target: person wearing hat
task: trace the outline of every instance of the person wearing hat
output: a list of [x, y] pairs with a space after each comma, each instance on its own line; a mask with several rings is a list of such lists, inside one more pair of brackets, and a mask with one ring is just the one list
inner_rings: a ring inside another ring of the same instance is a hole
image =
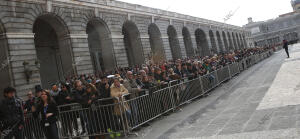
[[[16, 97], [16, 89], [11, 87], [8, 87], [3, 90], [4, 98], [0, 103], [0, 125], [3, 125], [0, 129], [1, 132], [8, 132], [6, 133], [8, 134], [4, 135], [4, 139], [10, 139], [14, 137], [14, 138], [19, 139], [23, 139], [24, 116], [22, 105], [22, 101], [17, 98]], [[9, 130], [10, 128], [10, 132]]]
[[40, 103], [41, 103], [40, 97], [43, 89], [42, 88], [40, 85], [36, 85], [35, 88], [35, 100], [34, 104], [37, 105]]

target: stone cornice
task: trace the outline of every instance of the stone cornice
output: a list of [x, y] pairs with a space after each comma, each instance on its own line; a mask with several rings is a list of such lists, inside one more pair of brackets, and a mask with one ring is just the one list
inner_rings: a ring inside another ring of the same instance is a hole
[[[116, 11], [130, 13], [138, 14], [163, 18], [174, 20], [179, 20], [184, 22], [188, 22], [202, 24], [206, 25], [215, 26], [219, 28], [223, 28], [237, 30], [241, 31], [244, 29], [241, 27], [232, 25], [219, 22], [201, 18], [189, 16], [190, 15], [185, 15], [173, 12], [169, 12], [169, 11], [152, 8], [139, 5], [132, 4], [118, 1], [102, 0], [71, 0], [73, 1], [67, 0], [53, 0], [53, 5], [72, 5], [76, 5], [97, 8], [112, 11]], [[39, 1], [37, 0], [27, 0], [30, 1]], [[40, 0], [43, 1], [45, 0]]]
[[124, 37], [124, 35], [119, 34], [117, 35], [116, 33], [115, 35], [111, 35], [111, 38], [114, 39], [123, 39]]
[[6, 35], [6, 38], [11, 39], [28, 39], [32, 38], [33, 40], [34, 36], [34, 33], [6, 33], [2, 35]]
[[73, 39], [87, 39], [88, 37], [88, 35], [86, 34], [69, 34], [70, 38]]
[[[100, 8], [97, 10], [104, 10], [112, 12], [114, 11], [117, 12], [121, 12], [137, 14], [150, 16], [151, 17], [155, 17], [182, 21], [186, 23], [186, 22], [195, 23], [208, 26], [214, 26], [221, 29], [244, 31], [244, 28], [242, 27], [237, 26], [224, 23], [196, 17], [191, 16], [177, 13], [159, 9], [152, 8], [144, 6], [117, 1], [109, 0], [50, 0], [53, 2], [49, 2], [46, 0], [18, 0], [18, 2], [23, 1], [27, 3], [42, 3], [46, 4], [47, 8], [47, 10], [51, 10], [50, 6], [48, 4], [61, 6], [76, 7], [76, 6], [81, 8], [85, 7], [88, 9], [92, 8], [91, 7], [95, 9]], [[15, 1], [17, 0], [13, 0], [11, 1]]]

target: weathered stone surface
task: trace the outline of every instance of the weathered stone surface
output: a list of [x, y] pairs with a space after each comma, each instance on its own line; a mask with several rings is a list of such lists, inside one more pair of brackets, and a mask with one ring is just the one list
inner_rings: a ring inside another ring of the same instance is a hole
[[[12, 86], [16, 86], [19, 91], [26, 91], [38, 83], [40, 77], [34, 77], [35, 82], [31, 82], [27, 85], [23, 85], [25, 80], [23, 76], [18, 75], [22, 73], [23, 61], [29, 62], [29, 67], [36, 67], [35, 62], [39, 61], [40, 51], [36, 48], [49, 45], [50, 41], [48, 44], [43, 40], [37, 43], [35, 39], [41, 35], [34, 30], [42, 30], [39, 32], [51, 32], [45, 27], [40, 27], [44, 29], [35, 29], [36, 22], [41, 18], [57, 33], [57, 45], [49, 33], [48, 35], [51, 42], [61, 52], [57, 54], [62, 57], [62, 61], [68, 63], [62, 66], [67, 66], [68, 71], [74, 71], [73, 68], [77, 69], [78, 74], [93, 73], [94, 71], [91, 52], [89, 48], [89, 44], [87, 32], [88, 23], [94, 20], [100, 21], [109, 33], [104, 39], [108, 39], [112, 42], [114, 61], [116, 62], [116, 66], [125, 67], [129, 65], [127, 52], [125, 48], [126, 44], [124, 40], [123, 24], [127, 21], [133, 22], [137, 26], [139, 36], [136, 40], [140, 39], [141, 52], [146, 61], [152, 52], [149, 34], [149, 25], [152, 23], [157, 26], [161, 35], [162, 45], [167, 60], [173, 59], [167, 29], [171, 24], [177, 33], [179, 50], [183, 58], [193, 55], [192, 50], [186, 51], [186, 44], [192, 44], [193, 49], [197, 47], [195, 32], [199, 28], [203, 29], [207, 34], [209, 30], [215, 32], [221, 29], [227, 32], [234, 32], [242, 34], [248, 33], [240, 27], [229, 25], [224, 28], [224, 24], [218, 22], [210, 21], [203, 25], [207, 20], [166, 11], [142, 6], [115, 1], [91, 1], [87, 2], [74, 0], [70, 1], [53, 0], [49, 10], [44, 0], [39, 0], [32, 1], [22, 0], [18, 1], [0, 1], [0, 40], [7, 41], [7, 50], [1, 42], [0, 50], [5, 51], [8, 55], [4, 57], [11, 57], [11, 73], [16, 75], [12, 75], [6, 79], [12, 83]], [[185, 43], [184, 37], [182, 31], [185, 26], [189, 32], [190, 43]], [[209, 34], [206, 38], [210, 44]], [[8, 72], [8, 68], [2, 72], [4, 73]]]

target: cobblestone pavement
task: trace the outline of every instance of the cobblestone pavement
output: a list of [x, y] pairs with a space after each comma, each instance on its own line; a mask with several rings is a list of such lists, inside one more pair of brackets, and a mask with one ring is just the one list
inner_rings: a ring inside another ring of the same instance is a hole
[[151, 123], [149, 127], [145, 128], [138, 132], [139, 136], [136, 137], [132, 136], [128, 137], [134, 139], [139, 138], [154, 139], [199, 139], [265, 139], [274, 138], [279, 139], [300, 138], [300, 45], [295, 45], [291, 47], [291, 58], [287, 60], [284, 51], [277, 52], [270, 58], [254, 66], [220, 87], [211, 92], [210, 96], [200, 99], [184, 107], [181, 111], [162, 118]]

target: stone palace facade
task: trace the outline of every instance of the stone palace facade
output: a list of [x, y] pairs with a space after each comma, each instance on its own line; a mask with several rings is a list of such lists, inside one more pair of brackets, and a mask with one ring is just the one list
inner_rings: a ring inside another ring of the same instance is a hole
[[85, 74], [112, 70], [116, 67], [125, 67], [137, 65], [145, 63], [156, 52], [160, 52], [167, 60], [197, 56], [202, 56], [220, 52], [224, 52], [247, 47], [247, 39], [251, 33], [240, 27], [167, 11], [111, 0], [0, 0], [0, 6], [0, 90], [9, 85], [16, 87], [19, 93], [19, 96], [23, 96], [26, 91], [33, 89], [35, 85], [42, 84], [43, 87], [48, 87], [52, 84], [62, 80], [71, 75], [78, 74]]
[[300, 28], [300, 0], [292, 0], [291, 3], [292, 9], [293, 7], [293, 12], [288, 13], [280, 15], [277, 18], [268, 20], [267, 21], [253, 22], [251, 17], [248, 20], [248, 24], [244, 26], [251, 34], [250, 40], [248, 45], [251, 46], [259, 46], [261, 47], [266, 46], [270, 46], [278, 44], [280, 44], [284, 39], [289, 41], [290, 43], [294, 43], [298, 42], [299, 38]]

